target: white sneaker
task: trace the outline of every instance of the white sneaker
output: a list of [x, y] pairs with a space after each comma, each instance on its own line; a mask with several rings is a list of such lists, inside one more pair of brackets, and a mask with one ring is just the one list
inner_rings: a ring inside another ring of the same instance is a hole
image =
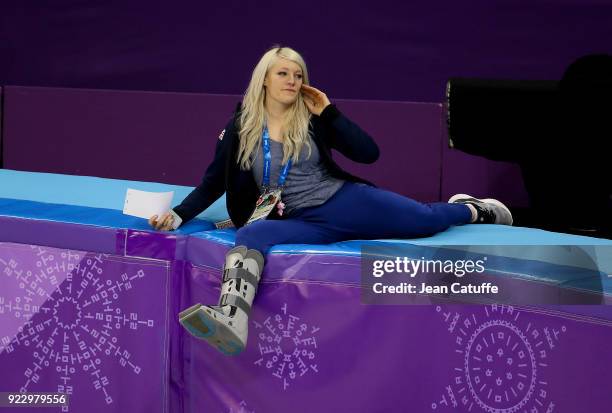
[[495, 199], [478, 199], [466, 194], [456, 194], [450, 198], [448, 202], [451, 203], [470, 204], [477, 210], [477, 217], [475, 223], [488, 224], [511, 225], [513, 224], [513, 219], [510, 210], [501, 202]]

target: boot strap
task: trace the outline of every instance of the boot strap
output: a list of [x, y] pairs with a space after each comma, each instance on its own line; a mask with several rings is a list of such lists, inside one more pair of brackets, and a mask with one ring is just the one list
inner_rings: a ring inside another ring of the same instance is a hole
[[229, 268], [224, 271], [223, 282], [228, 281], [232, 279], [241, 279], [250, 284], [254, 289], [257, 294], [258, 283], [258, 279], [252, 274], [244, 268]]
[[248, 316], [251, 310], [251, 306], [241, 297], [237, 295], [233, 294], [223, 294], [220, 299], [219, 306], [229, 305], [234, 306], [239, 308], [243, 310], [246, 314]]

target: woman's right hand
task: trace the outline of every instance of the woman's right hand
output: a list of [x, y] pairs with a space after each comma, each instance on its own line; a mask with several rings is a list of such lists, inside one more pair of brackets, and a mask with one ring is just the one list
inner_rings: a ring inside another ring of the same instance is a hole
[[308, 85], [302, 84], [300, 91], [304, 97], [304, 101], [309, 111], [316, 116], [320, 116], [322, 112], [327, 106], [332, 104], [325, 93], [313, 87]]
[[150, 218], [148, 222], [150, 226], [157, 230], [170, 231], [174, 229], [173, 226], [174, 219], [170, 211], [169, 211], [161, 215], [158, 219], [158, 215], [154, 215]]

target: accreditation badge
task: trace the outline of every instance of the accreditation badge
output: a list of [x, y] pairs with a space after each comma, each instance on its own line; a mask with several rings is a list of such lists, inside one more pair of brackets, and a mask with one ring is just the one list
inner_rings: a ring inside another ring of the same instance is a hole
[[261, 194], [256, 203], [255, 208], [249, 219], [247, 221], [245, 225], [247, 225], [256, 221], [267, 218], [267, 217], [280, 201], [281, 199], [281, 189], [269, 189]]

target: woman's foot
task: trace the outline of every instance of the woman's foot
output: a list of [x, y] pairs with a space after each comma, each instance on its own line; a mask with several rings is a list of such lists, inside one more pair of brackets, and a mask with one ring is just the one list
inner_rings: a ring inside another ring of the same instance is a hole
[[264, 258], [258, 250], [249, 250], [241, 245], [229, 251], [226, 257], [223, 273], [222, 294], [218, 305], [209, 306], [197, 304], [179, 313], [179, 320], [189, 333], [198, 338], [204, 340], [223, 353], [229, 355], [236, 355], [241, 353], [246, 347], [248, 335], [248, 318], [261, 276], [264, 264]]
[[245, 349], [248, 335], [248, 314], [239, 308], [234, 308], [230, 305], [220, 306], [205, 306], [198, 303], [198, 309], [179, 318], [180, 323], [195, 337], [204, 340], [221, 352], [227, 355], [236, 355], [241, 353]]
[[478, 199], [466, 194], [458, 194], [451, 197], [448, 202], [451, 203], [455, 203], [464, 204], [470, 207], [473, 216], [472, 223], [490, 224], [509, 225], [513, 225], [513, 219], [510, 210], [500, 201], [493, 199]]

